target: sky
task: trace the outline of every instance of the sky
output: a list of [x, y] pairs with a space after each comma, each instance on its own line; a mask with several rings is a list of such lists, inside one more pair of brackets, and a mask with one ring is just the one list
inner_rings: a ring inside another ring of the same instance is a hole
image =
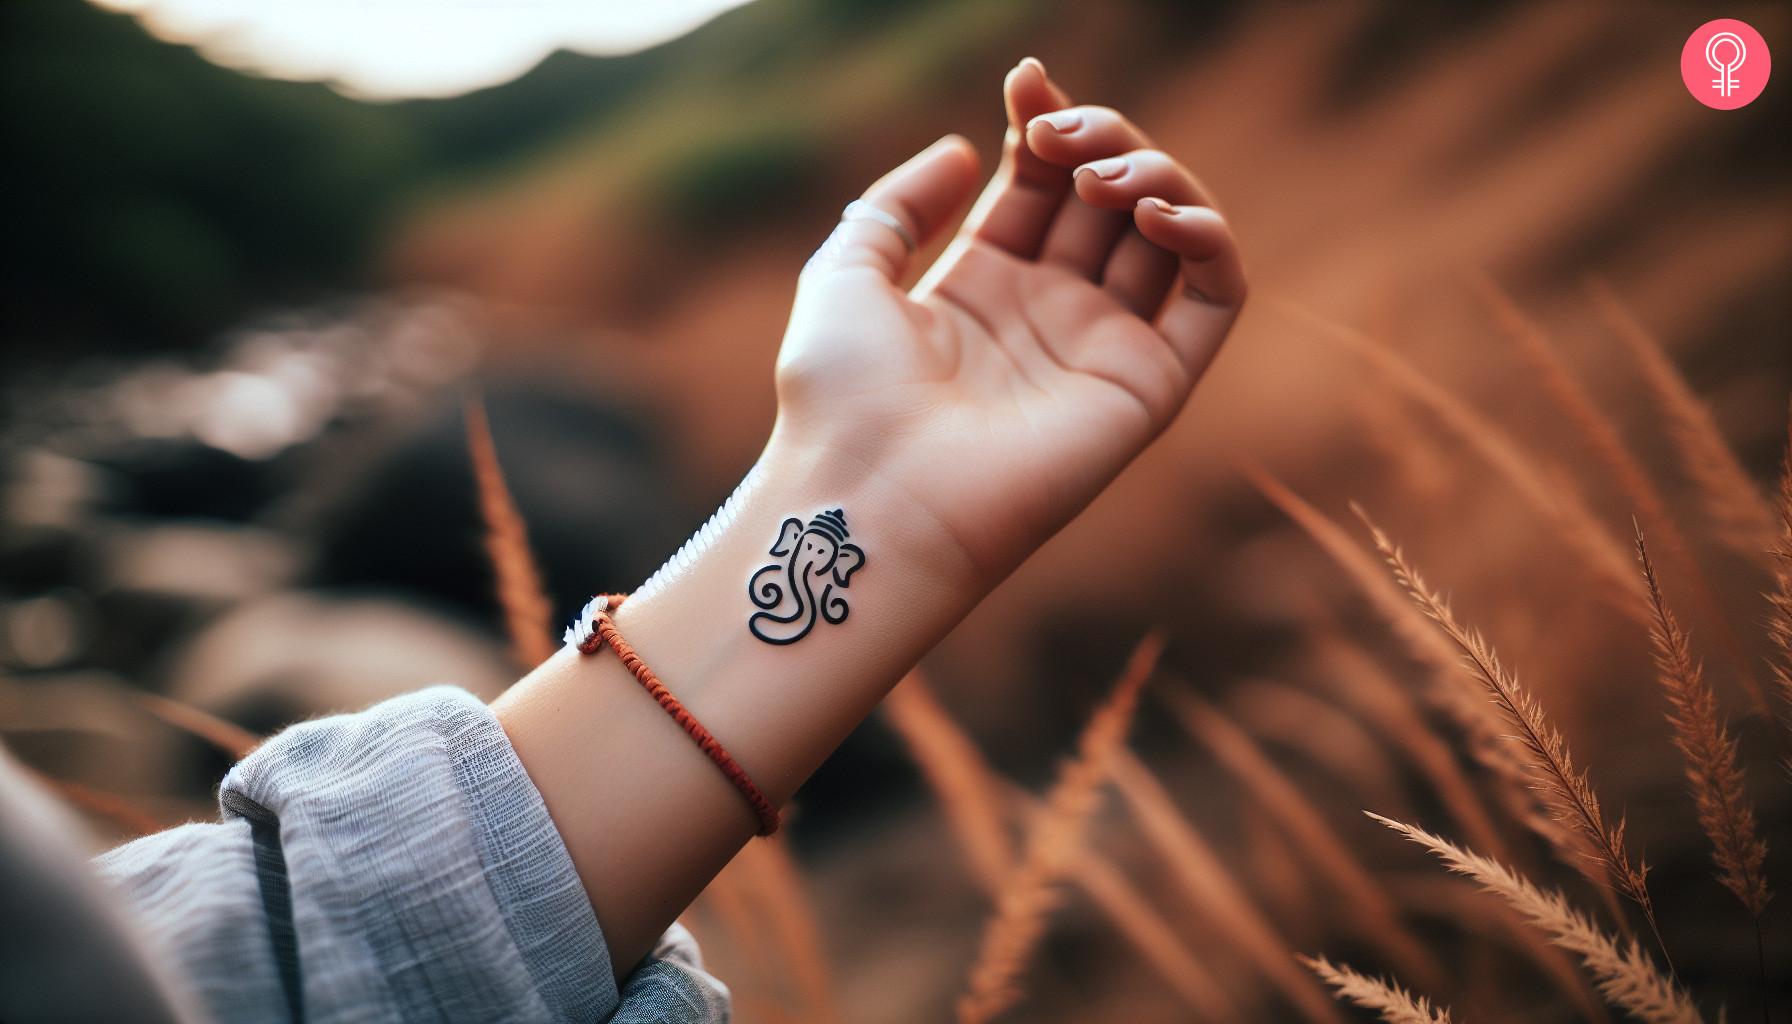
[[102, 6], [132, 13], [158, 38], [193, 45], [215, 63], [274, 78], [329, 82], [349, 95], [372, 100], [449, 96], [505, 82], [526, 72], [548, 54], [562, 48], [589, 54], [617, 54], [643, 49], [682, 34], [746, 0], [94, 0]]

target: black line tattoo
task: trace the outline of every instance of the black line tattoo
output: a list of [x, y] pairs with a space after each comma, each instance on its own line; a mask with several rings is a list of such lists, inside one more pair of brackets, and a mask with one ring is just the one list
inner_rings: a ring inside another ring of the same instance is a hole
[[[810, 633], [818, 616], [835, 625], [844, 622], [850, 610], [844, 597], [835, 591], [847, 589], [851, 575], [865, 565], [865, 554], [857, 545], [846, 542], [850, 536], [842, 509], [819, 512], [807, 524], [795, 517], [785, 519], [769, 553], [785, 559], [757, 570], [749, 580], [749, 597], [760, 610], [749, 617], [749, 630], [760, 640], [780, 646], [793, 643]], [[814, 590], [817, 581], [824, 581], [819, 597]]]

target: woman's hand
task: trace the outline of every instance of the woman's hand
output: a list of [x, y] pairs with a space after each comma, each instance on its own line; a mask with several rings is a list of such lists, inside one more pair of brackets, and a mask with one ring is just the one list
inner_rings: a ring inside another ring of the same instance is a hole
[[[1088, 503], [1175, 416], [1227, 333], [1246, 295], [1232, 234], [1195, 178], [1117, 112], [1103, 107], [1074, 107], [1031, 58], [1010, 72], [1004, 87], [1009, 126], [999, 172], [946, 252], [911, 292], [899, 287], [911, 255], [900, 233], [873, 219], [845, 219], [805, 270], [778, 364], [780, 415], [767, 458], [788, 446], [846, 456], [913, 500], [961, 550], [987, 587], [998, 581]], [[873, 184], [863, 200], [896, 218], [922, 246], [949, 222], [974, 185], [978, 160], [966, 141], [950, 135]]]
[[[805, 270], [778, 365], [779, 420], [760, 462], [715, 519], [615, 614], [616, 628], [774, 804], [784, 802], [905, 673], [1014, 567], [1093, 498], [1175, 416], [1236, 316], [1245, 291], [1230, 232], [1192, 177], [1113, 110], [1071, 107], [1034, 60], [1010, 74], [1004, 89], [1010, 124], [1002, 168], [952, 245], [913, 292], [899, 288], [910, 255], [901, 233], [874, 219], [846, 220]], [[548, 809], [585, 884], [620, 978], [761, 823], [742, 795], [614, 657], [564, 648], [493, 705]], [[947, 138], [876, 183], [865, 197], [923, 244], [946, 224], [974, 186], [977, 160], [962, 139]], [[774, 636], [753, 625], [770, 601], [791, 603]]]

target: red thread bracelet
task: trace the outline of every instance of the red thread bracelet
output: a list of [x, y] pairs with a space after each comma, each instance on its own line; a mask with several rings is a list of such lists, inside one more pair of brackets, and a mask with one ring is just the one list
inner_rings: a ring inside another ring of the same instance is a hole
[[600, 595], [589, 604], [582, 618], [590, 621], [591, 632], [577, 641], [577, 648], [583, 655], [595, 654], [606, 644], [616, 652], [623, 663], [654, 698], [688, 734], [742, 794], [760, 819], [759, 836], [770, 836], [780, 825], [779, 813], [722, 745], [664, 685], [616, 629], [609, 613], [626, 599], [626, 595]]

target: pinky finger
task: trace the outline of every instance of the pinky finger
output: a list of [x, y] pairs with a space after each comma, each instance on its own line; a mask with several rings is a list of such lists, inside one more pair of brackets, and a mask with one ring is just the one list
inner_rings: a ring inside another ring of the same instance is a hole
[[1181, 283], [1158, 317], [1157, 327], [1192, 374], [1198, 376], [1213, 356], [1245, 301], [1247, 286], [1235, 241], [1227, 223], [1218, 212], [1207, 206], [1175, 206], [1158, 199], [1141, 199], [1134, 209], [1135, 226], [1148, 241], [1179, 256]]

